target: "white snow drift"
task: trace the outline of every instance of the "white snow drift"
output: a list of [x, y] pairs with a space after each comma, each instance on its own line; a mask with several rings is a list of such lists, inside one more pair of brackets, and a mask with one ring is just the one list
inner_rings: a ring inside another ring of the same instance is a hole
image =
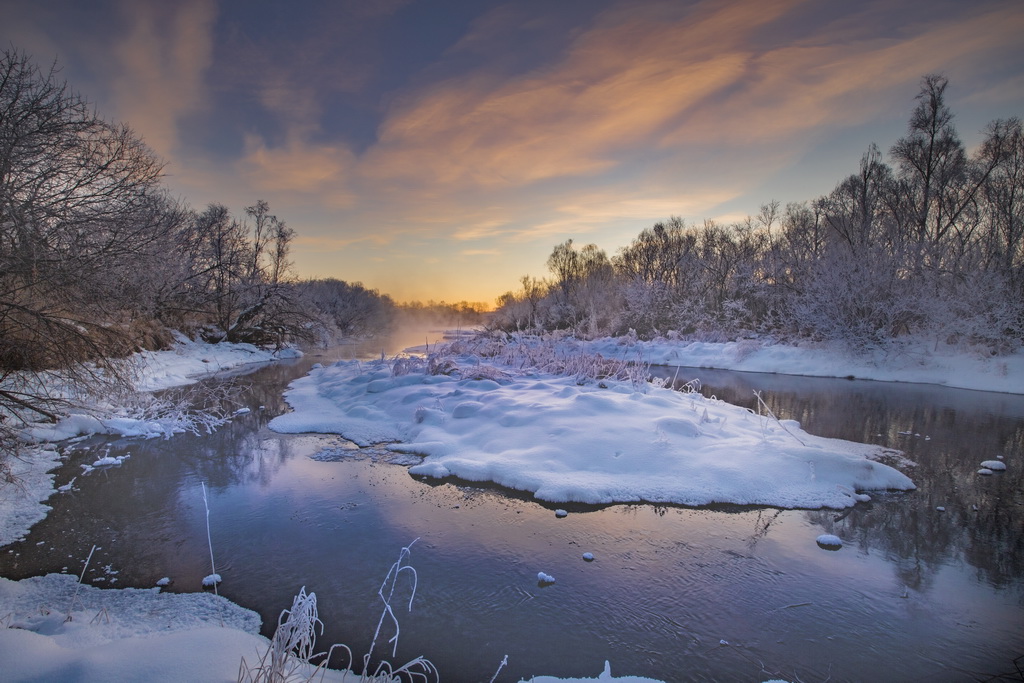
[[[319, 368], [291, 384], [285, 395], [294, 412], [273, 419], [271, 429], [287, 433], [315, 432], [340, 434], [360, 445], [389, 442], [392, 450], [422, 455], [426, 459], [411, 468], [411, 474], [491, 482], [532, 493], [539, 499], [555, 502], [615, 503], [640, 501], [692, 505], [723, 503], [767, 505], [791, 508], [847, 507], [856, 504], [859, 491], [887, 489], [910, 490], [915, 485], [901, 472], [871, 459], [883, 452], [878, 447], [813, 436], [801, 430], [796, 422], [774, 420], [717, 400], [655, 387], [639, 390], [628, 382], [603, 381], [580, 384], [573, 378], [534, 374], [514, 377], [507, 374], [500, 381], [424, 373], [394, 374], [390, 362], [364, 363], [352, 361]], [[467, 367], [466, 376], [503, 377], [501, 369]]]

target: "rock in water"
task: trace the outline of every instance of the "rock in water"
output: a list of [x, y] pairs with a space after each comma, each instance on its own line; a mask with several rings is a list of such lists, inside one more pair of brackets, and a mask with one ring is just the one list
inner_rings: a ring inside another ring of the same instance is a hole
[[837, 536], [830, 534], [822, 534], [817, 537], [816, 541], [818, 545], [824, 549], [831, 550], [837, 550], [841, 548], [843, 544], [842, 540]]

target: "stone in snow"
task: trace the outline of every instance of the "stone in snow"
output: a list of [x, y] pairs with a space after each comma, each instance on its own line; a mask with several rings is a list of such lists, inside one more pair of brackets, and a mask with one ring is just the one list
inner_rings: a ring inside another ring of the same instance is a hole
[[816, 541], [819, 546], [825, 549], [834, 550], [841, 548], [843, 544], [841, 539], [837, 536], [830, 534], [822, 534], [817, 537]]
[[980, 466], [994, 471], [1006, 471], [1006, 464], [998, 460], [987, 460], [982, 462], [981, 462]]
[[993, 470], [989, 468], [985, 468], [983, 467], [977, 471], [977, 474], [982, 475], [991, 475], [993, 474]]

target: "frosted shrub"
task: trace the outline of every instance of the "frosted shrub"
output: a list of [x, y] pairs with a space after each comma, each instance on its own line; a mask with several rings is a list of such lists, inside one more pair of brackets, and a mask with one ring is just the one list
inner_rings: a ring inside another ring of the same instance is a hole
[[[318, 617], [315, 593], [306, 593], [303, 586], [293, 600], [292, 608], [284, 610], [279, 617], [278, 625], [267, 651], [261, 656], [254, 667], [250, 668], [243, 657], [238, 678], [239, 683], [283, 683], [289, 681], [310, 681], [316, 672], [321, 672], [332, 651], [340, 646], [334, 646], [326, 653], [314, 653], [317, 630], [323, 633], [323, 624]], [[312, 662], [316, 659], [322, 660], [318, 666]]]
[[[293, 600], [292, 608], [281, 613], [275, 633], [268, 648], [251, 668], [243, 658], [240, 664], [238, 683], [287, 683], [322, 679], [327, 671], [327, 663], [335, 652], [345, 652], [347, 660], [346, 669], [341, 672], [342, 680], [356, 679], [351, 670], [354, 659], [351, 649], [343, 644], [335, 644], [326, 652], [315, 653], [316, 632], [322, 635], [324, 626], [318, 615], [316, 593], [306, 593], [304, 586]], [[394, 634], [387, 642], [393, 645], [391, 656], [396, 656], [400, 629], [393, 603], [400, 578], [408, 575], [411, 588], [407, 607], [411, 611], [418, 581], [416, 571], [408, 562], [412, 546], [418, 539], [401, 549], [398, 560], [392, 564], [378, 592], [383, 608], [369, 649], [362, 659], [363, 671], [357, 680], [361, 683], [389, 683], [400, 680], [439, 682], [441, 677], [435, 666], [421, 655], [398, 667], [384, 659], [371, 669], [372, 658], [379, 638], [384, 634], [386, 625], [393, 626]]]

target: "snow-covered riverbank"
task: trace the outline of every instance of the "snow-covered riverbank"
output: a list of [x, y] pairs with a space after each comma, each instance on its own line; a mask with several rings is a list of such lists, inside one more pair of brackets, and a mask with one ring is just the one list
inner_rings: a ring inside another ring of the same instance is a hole
[[[114, 681], [146, 681], [153, 683], [188, 681], [238, 682], [242, 660], [252, 668], [266, 652], [271, 641], [259, 635], [260, 616], [212, 593], [164, 594], [158, 589], [104, 589], [78, 584], [77, 577], [65, 574], [51, 574], [15, 582], [0, 577], [0, 661], [4, 664], [0, 679], [6, 682], [35, 681], [94, 683]], [[629, 676], [613, 678], [608, 662], [599, 678], [559, 678], [540, 676], [521, 683], [582, 683], [601, 681], [625, 683], [662, 683], [653, 679]], [[318, 670], [314, 679], [327, 682], [362, 680], [355, 674], [333, 670]], [[313, 668], [297, 668], [295, 680], [306, 680]]]
[[[118, 406], [92, 407], [91, 412], [74, 411], [55, 424], [39, 423], [27, 427], [23, 434], [38, 445], [26, 448], [24, 457], [10, 461], [11, 471], [18, 483], [0, 488], [0, 547], [23, 537], [30, 527], [45, 516], [49, 508], [42, 502], [55, 493], [51, 471], [60, 465], [60, 456], [54, 443], [95, 433], [116, 434], [127, 436], [162, 437], [181, 430], [168, 422], [125, 414]], [[296, 349], [272, 351], [245, 344], [209, 344], [180, 337], [174, 348], [164, 351], [139, 353], [132, 359], [137, 389], [148, 392], [189, 384], [214, 375], [302, 355]]]
[[853, 356], [838, 348], [816, 345], [797, 346], [750, 340], [721, 343], [664, 340], [642, 341], [619, 337], [580, 343], [580, 347], [590, 353], [599, 353], [605, 357], [662, 365], [809, 376], [865, 379], [883, 381], [933, 384], [966, 389], [1020, 394], [1024, 392], [1024, 351], [1001, 356], [984, 356], [951, 347], [923, 344], [907, 346], [903, 351], [871, 356]]

